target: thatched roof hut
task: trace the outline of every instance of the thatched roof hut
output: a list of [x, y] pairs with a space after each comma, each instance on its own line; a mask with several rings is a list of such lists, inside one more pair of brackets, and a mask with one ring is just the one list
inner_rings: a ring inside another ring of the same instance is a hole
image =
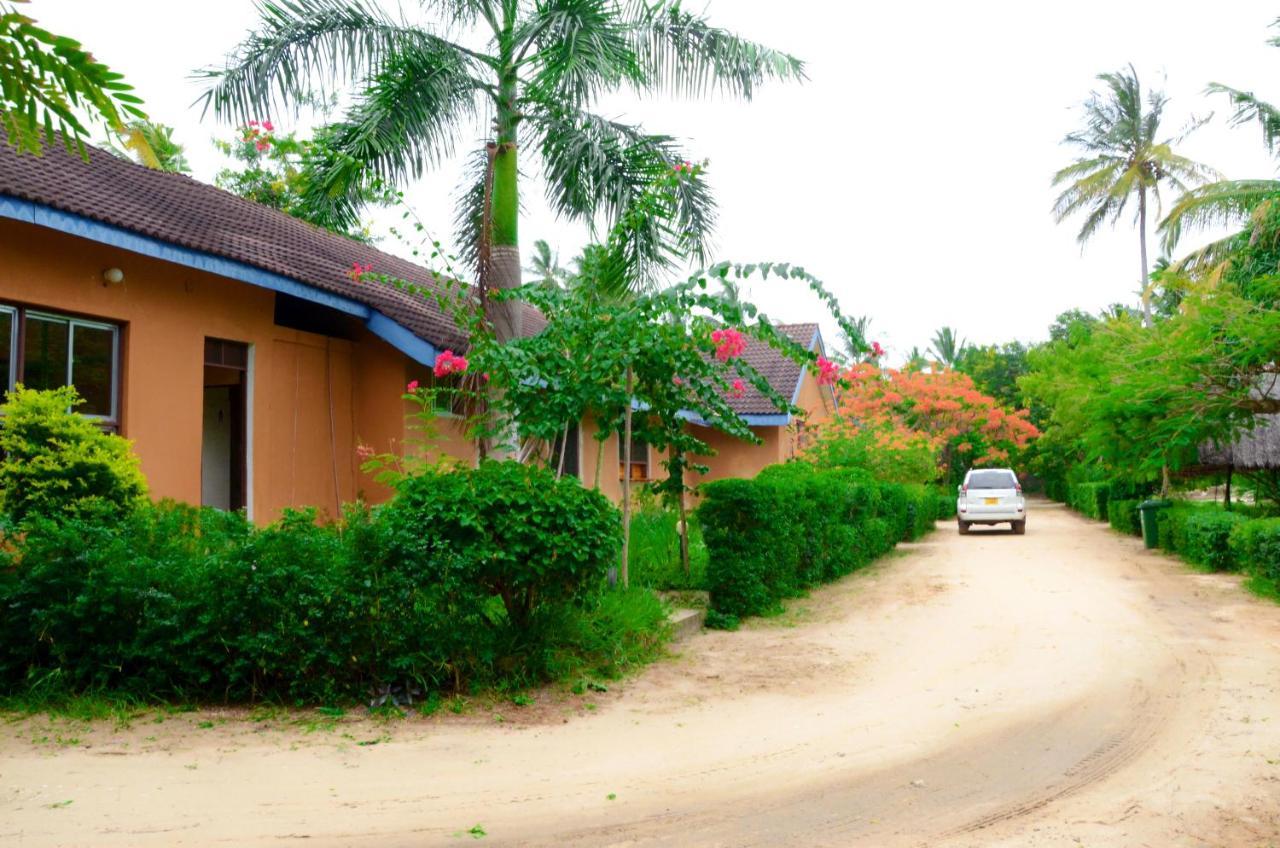
[[1280, 415], [1274, 414], [1258, 415], [1253, 429], [1240, 435], [1234, 442], [1219, 447], [1209, 443], [1199, 446], [1199, 465], [1206, 469], [1232, 469], [1246, 471], [1280, 468]]

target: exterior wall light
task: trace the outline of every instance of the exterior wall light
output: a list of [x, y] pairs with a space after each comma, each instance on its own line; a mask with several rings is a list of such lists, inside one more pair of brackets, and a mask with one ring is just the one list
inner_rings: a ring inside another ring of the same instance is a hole
[[112, 267], [102, 271], [102, 278], [105, 286], [118, 285], [124, 282], [124, 274], [123, 270], [117, 267]]

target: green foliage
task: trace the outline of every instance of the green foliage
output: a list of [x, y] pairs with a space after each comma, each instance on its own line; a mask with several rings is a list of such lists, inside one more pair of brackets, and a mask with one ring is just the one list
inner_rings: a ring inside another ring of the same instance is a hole
[[112, 130], [106, 142], [110, 151], [123, 158], [132, 159], [147, 167], [171, 173], [190, 173], [190, 166], [186, 159], [184, 146], [173, 139], [173, 127], [141, 119], [129, 122], [119, 129]]
[[1141, 536], [1141, 516], [1138, 506], [1143, 501], [1130, 499], [1113, 499], [1108, 502], [1108, 518], [1112, 528], [1129, 535]]
[[1235, 571], [1240, 565], [1233, 555], [1230, 539], [1235, 528], [1249, 521], [1246, 515], [1227, 511], [1217, 504], [1195, 504], [1177, 501], [1173, 506], [1158, 513], [1158, 544], [1161, 549], [1181, 556], [1193, 564], [1215, 571]]
[[434, 581], [466, 592], [478, 589], [501, 599], [509, 619], [519, 627], [532, 626], [541, 606], [577, 600], [585, 589], [601, 581], [621, 546], [618, 512], [601, 493], [583, 488], [574, 478], [557, 478], [548, 470], [511, 461], [485, 461], [477, 468], [408, 477], [400, 484], [396, 498], [381, 511], [395, 560], [431, 570]]
[[689, 521], [690, 574], [686, 576], [681, 563], [678, 523], [679, 519], [678, 511], [652, 504], [633, 513], [631, 517], [629, 559], [629, 575], [632, 584], [661, 590], [688, 589], [700, 590], [706, 588], [707, 549], [703, 540], [700, 522], [691, 514]]
[[[1027, 346], [1015, 341], [1003, 345], [971, 346], [962, 349], [956, 369], [970, 376], [979, 391], [994, 398], [1004, 407], [1015, 409], [1022, 407], [1022, 397], [1016, 381], [1028, 371]], [[1038, 425], [1043, 422], [1032, 408], [1031, 420]]]
[[491, 461], [478, 468], [406, 479], [396, 500], [375, 510], [353, 505], [337, 523], [318, 525], [314, 512], [290, 512], [274, 525], [256, 529], [239, 514], [145, 502], [128, 511], [81, 510], [56, 520], [38, 515], [5, 547], [0, 571], [0, 690], [14, 694], [37, 684], [67, 691], [112, 691], [140, 697], [237, 701], [267, 699], [312, 704], [375, 696], [393, 702], [420, 693], [476, 686], [513, 687], [571, 673], [616, 674], [656, 654], [667, 629], [662, 605], [647, 592], [618, 593], [604, 589], [603, 573], [617, 559], [618, 514], [600, 495], [538, 469]]
[[1091, 518], [1104, 521], [1108, 519], [1107, 509], [1110, 492], [1110, 483], [1105, 482], [1083, 482], [1070, 485], [1068, 491], [1068, 505]]
[[17, 387], [0, 408], [0, 510], [19, 524], [34, 516], [64, 517], [88, 510], [114, 512], [124, 511], [146, 497], [146, 483], [128, 440], [101, 430], [91, 420], [72, 412], [82, 402], [73, 386], [41, 391]]
[[124, 117], [145, 119], [146, 115], [138, 108], [143, 101], [131, 93], [133, 87], [123, 82], [123, 76], [99, 62], [74, 39], [54, 34], [38, 26], [33, 18], [20, 13], [14, 3], [0, 3], [0, 123], [9, 144], [22, 152], [40, 153], [45, 143], [56, 144], [56, 133], [61, 133], [69, 150], [74, 141], [84, 156], [83, 138], [89, 133], [81, 118], [86, 112], [114, 129], [122, 127]]
[[1247, 521], [1232, 528], [1230, 542], [1231, 552], [1237, 566], [1248, 574], [1274, 584], [1280, 583], [1280, 518], [1267, 518]]
[[703, 484], [704, 499], [698, 510], [710, 558], [707, 573], [716, 626], [731, 627], [742, 617], [777, 612], [783, 599], [861, 568], [906, 539], [916, 538], [932, 527], [938, 496], [923, 488], [873, 482], [864, 472], [849, 470], [822, 470], [799, 462], [769, 467], [754, 479], [729, 479]]
[[335, 214], [331, 206], [313, 202], [323, 164], [333, 157], [333, 128], [320, 126], [311, 139], [299, 139], [295, 133], [278, 134], [270, 121], [260, 122], [256, 120], [238, 128], [236, 138], [214, 141], [218, 149], [237, 164], [219, 171], [215, 176], [215, 185], [239, 196], [272, 208], [359, 241], [369, 242], [369, 228], [359, 220], [359, 214], [369, 206], [386, 206], [397, 202], [397, 195], [379, 181], [369, 180], [351, 188], [342, 215]]

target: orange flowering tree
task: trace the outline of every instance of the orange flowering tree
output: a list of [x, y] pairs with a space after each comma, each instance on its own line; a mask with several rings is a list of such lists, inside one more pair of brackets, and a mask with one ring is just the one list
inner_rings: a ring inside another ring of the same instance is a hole
[[843, 375], [838, 415], [818, 429], [805, 458], [825, 464], [863, 466], [882, 479], [921, 482], [937, 479], [953, 481], [972, 465], [1006, 463], [1040, 433], [1023, 410], [1008, 410], [993, 398], [979, 391], [970, 376], [954, 371], [905, 371], [882, 369], [871, 361], [853, 366]]

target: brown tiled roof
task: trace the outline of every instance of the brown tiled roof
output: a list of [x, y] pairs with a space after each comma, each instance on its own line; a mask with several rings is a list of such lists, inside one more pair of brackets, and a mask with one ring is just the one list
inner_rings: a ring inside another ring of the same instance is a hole
[[[418, 265], [322, 229], [278, 211], [182, 175], [149, 169], [101, 150], [89, 148], [87, 162], [57, 144], [46, 146], [43, 156], [18, 155], [11, 146], [0, 144], [0, 193], [84, 217], [170, 244], [245, 264], [366, 305], [439, 348], [463, 349], [467, 341], [454, 322], [434, 301], [380, 283], [356, 282], [346, 276], [354, 261], [373, 270], [424, 287], [432, 284], [432, 274]], [[526, 313], [525, 332], [536, 332], [542, 325], [541, 316]]]
[[[764, 376], [775, 391], [788, 401], [792, 400], [802, 375], [802, 366], [782, 354], [764, 342], [748, 337], [743, 359]], [[748, 382], [743, 396], [730, 398], [731, 407], [741, 415], [754, 414], [780, 414], [774, 403]], [[788, 336], [803, 348], [809, 349], [819, 331], [816, 323], [776, 324], [775, 329]]]

